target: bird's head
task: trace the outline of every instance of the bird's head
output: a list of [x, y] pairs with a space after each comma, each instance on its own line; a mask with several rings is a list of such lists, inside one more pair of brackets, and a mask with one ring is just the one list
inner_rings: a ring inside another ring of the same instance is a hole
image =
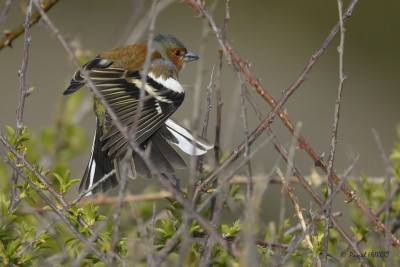
[[160, 58], [166, 59], [170, 61], [174, 64], [177, 71], [178, 72], [181, 70], [185, 62], [193, 61], [198, 59], [199, 57], [193, 53], [187, 50], [183, 43], [173, 36], [168, 34], [162, 33], [164, 34], [158, 34], [154, 39], [153, 44], [156, 54], [158, 53]]

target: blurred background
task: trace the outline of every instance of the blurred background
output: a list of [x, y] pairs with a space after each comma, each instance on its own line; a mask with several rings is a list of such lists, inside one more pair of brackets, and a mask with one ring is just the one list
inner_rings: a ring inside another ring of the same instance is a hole
[[[388, 154], [397, 138], [396, 127], [400, 120], [400, 66], [399, 1], [385, 1], [379, 2], [368, 0], [359, 2], [346, 25], [344, 70], [347, 77], [344, 89], [338, 136], [338, 144], [334, 168], [340, 173], [349, 166], [355, 155], [359, 155], [358, 170], [369, 176], [385, 176], [385, 166], [381, 159], [371, 130], [375, 129], [381, 137], [385, 149]], [[227, 33], [238, 53], [252, 64], [251, 69], [275, 100], [295, 81], [314, 52], [320, 45], [338, 19], [337, 2], [313, 0], [305, 1], [283, 1], [279, 0], [247, 1], [233, 0], [230, 5], [231, 18]], [[74, 47], [93, 57], [101, 52], [123, 44], [146, 40], [149, 32], [137, 30], [148, 17], [151, 1], [129, 0], [110, 1], [102, 0], [69, 0], [60, 2], [47, 13], [60, 31]], [[163, 0], [160, 5], [165, 5], [156, 20], [155, 33], [166, 32], [175, 36], [183, 42], [189, 50], [200, 54], [202, 61], [188, 64], [179, 77], [187, 92], [185, 101], [174, 117], [178, 121], [189, 126], [195, 112], [199, 112], [201, 122], [204, 116], [207, 86], [210, 80], [213, 67], [217, 64], [218, 46], [214, 35], [210, 34], [204, 43], [202, 36], [208, 25], [185, 3]], [[76, 68], [55, 36], [42, 22], [32, 28], [30, 33], [32, 37], [27, 75], [27, 85], [35, 87], [33, 94], [26, 99], [24, 122], [32, 134], [37, 133], [44, 127], [53, 123], [56, 107], [60, 102], [71, 77]], [[329, 154], [334, 107], [338, 85], [338, 59], [337, 46], [340, 38], [335, 38], [311, 72], [307, 79], [284, 106], [293, 122], [302, 121], [301, 132], [319, 154]], [[19, 79], [17, 74], [22, 62], [23, 38], [19, 38], [12, 43], [12, 48], [6, 47], [0, 51], [0, 78], [1, 82], [0, 113], [0, 128], [3, 132], [5, 125], [15, 126], [19, 89]], [[235, 75], [224, 60], [222, 80], [223, 118], [222, 135], [222, 150], [228, 153], [244, 139], [238, 82]], [[94, 119], [89, 107], [79, 124], [84, 128], [87, 144], [80, 156], [71, 162], [72, 177], [80, 177], [83, 173], [89, 156], [94, 128]], [[271, 144], [260, 149], [252, 161], [255, 175], [269, 173], [279, 156]], [[11, 30], [25, 21], [24, 10], [29, 1], [15, 1], [5, 21], [0, 24], [0, 30]], [[309, 174], [315, 164], [300, 150], [294, 157], [304, 174]], [[282, 144], [290, 144], [291, 136], [278, 118], [272, 126]], [[208, 139], [214, 142], [215, 109], [216, 102], [213, 92]], [[193, 87], [200, 74], [202, 79], [199, 109], [195, 110]], [[221, 28], [224, 18], [224, 1], [219, 1], [214, 12], [216, 21]], [[258, 121], [252, 110], [248, 106], [249, 129], [253, 130], [258, 125]], [[258, 101], [265, 114], [271, 109], [262, 101]], [[269, 190], [269, 197], [278, 197], [280, 190]], [[265, 133], [253, 147], [257, 146], [268, 137]], [[134, 193], [140, 192], [139, 188], [131, 185]], [[206, 1], [209, 7], [216, 1]], [[1, 9], [6, 1], [0, 1]], [[255, 92], [252, 97], [259, 99]]]

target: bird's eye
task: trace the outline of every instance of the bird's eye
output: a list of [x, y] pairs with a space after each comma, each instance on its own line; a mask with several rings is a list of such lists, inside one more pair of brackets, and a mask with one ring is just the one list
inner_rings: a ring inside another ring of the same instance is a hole
[[180, 50], [176, 50], [175, 53], [176, 56], [180, 56], [181, 55], [181, 51]]

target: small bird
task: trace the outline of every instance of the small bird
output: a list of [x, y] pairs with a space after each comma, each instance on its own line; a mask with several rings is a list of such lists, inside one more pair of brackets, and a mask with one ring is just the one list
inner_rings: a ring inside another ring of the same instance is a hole
[[[121, 123], [130, 129], [135, 121], [135, 141], [144, 151], [157, 170], [150, 170], [140, 156], [133, 154], [129, 161], [128, 176], [133, 179], [137, 176], [151, 177], [154, 172], [171, 174], [175, 173], [175, 169], [188, 167], [183, 159], [169, 144], [175, 145], [189, 155], [203, 155], [214, 146], [208, 141], [195, 135], [169, 118], [183, 102], [185, 93], [183, 87], [177, 80], [184, 63], [197, 60], [198, 56], [187, 50], [181, 41], [169, 34], [159, 34], [154, 37], [151, 49], [151, 59], [145, 85], [142, 84], [141, 72], [143, 69], [148, 48], [146, 44], [135, 44], [116, 48], [101, 54], [83, 66], [86, 76], [79, 70], [75, 72], [69, 86], [62, 94], [69, 95], [76, 91], [86, 84], [86, 77], [90, 79], [98, 91], [102, 95]], [[104, 192], [116, 186], [123, 172], [122, 163], [128, 150], [128, 145], [127, 141], [114, 124], [109, 114], [99, 100], [94, 98], [94, 111], [96, 115], [96, 129], [90, 158], [79, 188], [79, 192], [85, 192], [114, 169], [115, 173], [106, 179], [98, 186], [90, 191], [87, 195], [95, 194], [100, 191]], [[144, 90], [143, 106], [137, 119], [138, 108], [141, 90]]]

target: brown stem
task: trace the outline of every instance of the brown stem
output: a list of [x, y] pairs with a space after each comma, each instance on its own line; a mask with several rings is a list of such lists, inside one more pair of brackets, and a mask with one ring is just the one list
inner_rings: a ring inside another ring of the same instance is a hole
[[[0, 50], [4, 48], [6, 46], [12, 47], [12, 42], [26, 31], [24, 24], [21, 24], [13, 30], [9, 32], [6, 33], [4, 38], [0, 39]], [[32, 27], [35, 24], [40, 20], [42, 16], [41, 16], [40, 12], [37, 11], [32, 14], [28, 24], [28, 28]], [[43, 1], [42, 8], [45, 12], [46, 12], [51, 9], [54, 5], [60, 1], [61, 0], [49, 0], [47, 1]]]

